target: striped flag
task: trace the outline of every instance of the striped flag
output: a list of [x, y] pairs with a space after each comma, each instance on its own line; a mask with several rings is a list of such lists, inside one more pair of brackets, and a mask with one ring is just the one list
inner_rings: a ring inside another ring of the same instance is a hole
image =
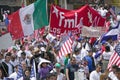
[[114, 25], [116, 26], [112, 26], [112, 28], [107, 32], [101, 36], [101, 38], [100, 42], [105, 41], [106, 41], [111, 38], [113, 41], [117, 40], [118, 36], [119, 32], [120, 34], [119, 26], [120, 28], [120, 23], [118, 22]]
[[36, 80], [36, 72], [35, 61], [33, 59], [33, 64], [31, 69], [30, 80]]
[[21, 65], [19, 65], [18, 68], [17, 76], [17, 80], [23, 80], [23, 70]]
[[115, 48], [115, 52], [111, 55], [108, 65], [108, 69], [111, 70], [111, 66], [115, 64], [116, 65], [119, 67], [120, 67], [120, 42]]
[[71, 34], [68, 34], [63, 41], [62, 45], [58, 53], [59, 58], [63, 58], [62, 57], [67, 55], [67, 54], [72, 52], [72, 46], [73, 40], [71, 38]]
[[104, 50], [101, 49], [97, 51], [94, 57], [95, 57], [96, 60], [99, 56], [100, 58], [100, 56], [103, 52]]

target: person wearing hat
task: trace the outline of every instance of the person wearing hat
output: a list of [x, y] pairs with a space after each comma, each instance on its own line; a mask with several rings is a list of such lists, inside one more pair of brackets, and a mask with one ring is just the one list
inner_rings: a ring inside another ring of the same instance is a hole
[[64, 74], [62, 73], [61, 72], [61, 64], [60, 63], [56, 63], [54, 67], [54, 69], [49, 73], [53, 73], [56, 72], [57, 74], [57, 80], [66, 80], [66, 78]]
[[40, 61], [38, 65], [38, 72], [40, 80], [45, 80], [47, 76], [48, 73], [53, 69], [53, 65], [50, 61], [43, 58], [40, 58]]

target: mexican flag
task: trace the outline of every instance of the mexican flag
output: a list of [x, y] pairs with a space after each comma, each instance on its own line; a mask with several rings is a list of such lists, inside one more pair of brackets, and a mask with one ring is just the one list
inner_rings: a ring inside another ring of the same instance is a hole
[[33, 34], [34, 30], [41, 28], [48, 25], [48, 21], [47, 10], [47, 0], [37, 0], [36, 2], [29, 5], [25, 7], [21, 8], [17, 11], [10, 15], [9, 15], [8, 19], [9, 17], [9, 21], [8, 30], [12, 36], [13, 39], [18, 39], [23, 37], [26, 36]]

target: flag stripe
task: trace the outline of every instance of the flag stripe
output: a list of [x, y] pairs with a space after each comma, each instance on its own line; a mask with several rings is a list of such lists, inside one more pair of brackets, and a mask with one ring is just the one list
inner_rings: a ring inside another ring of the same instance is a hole
[[66, 38], [66, 40], [62, 45], [59, 52], [58, 51], [59, 58], [60, 58], [68, 54], [69, 53], [71, 53], [72, 49], [72, 44], [73, 42], [70, 36], [69, 36], [67, 40]]
[[33, 59], [33, 64], [31, 69], [30, 80], [36, 80], [36, 72], [35, 61]]
[[119, 53], [114, 52], [111, 56], [108, 64], [108, 68], [110, 71], [113, 64], [114, 66], [114, 64], [120, 67], [120, 58], [118, 54]]

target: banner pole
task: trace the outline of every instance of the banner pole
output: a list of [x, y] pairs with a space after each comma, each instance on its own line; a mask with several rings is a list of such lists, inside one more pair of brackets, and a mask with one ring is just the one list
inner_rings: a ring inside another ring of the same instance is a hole
[[65, 9], [67, 9], [67, 0], [64, 0]]

